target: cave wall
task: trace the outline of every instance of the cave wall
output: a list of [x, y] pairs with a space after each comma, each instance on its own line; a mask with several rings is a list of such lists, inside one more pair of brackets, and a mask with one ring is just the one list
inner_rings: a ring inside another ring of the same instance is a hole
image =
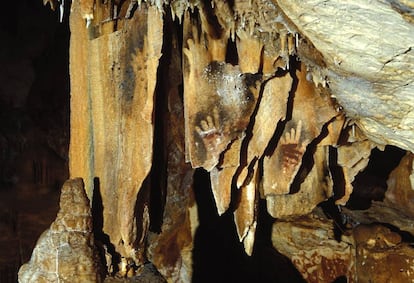
[[[411, 75], [413, 65], [411, 4], [404, 1], [378, 1], [378, 5], [335, 1], [305, 1], [300, 4], [293, 1], [158, 1], [138, 2], [84, 0], [71, 2], [70, 17], [71, 131], [69, 157], [70, 176], [83, 178], [85, 191], [92, 204], [95, 238], [101, 243], [102, 263], [108, 275], [136, 278], [149, 259], [168, 282], [188, 282], [192, 279], [193, 248], [201, 215], [194, 169], [207, 171], [218, 216], [231, 217], [237, 237], [246, 254], [253, 257], [259, 253], [257, 241], [267, 232], [275, 248], [290, 259], [303, 279], [309, 282], [329, 282], [346, 277], [350, 281], [367, 282], [373, 278], [378, 282], [388, 282], [389, 278], [412, 279], [410, 265], [401, 264], [412, 261], [409, 224], [396, 216], [399, 211], [409, 211], [412, 166]], [[384, 177], [377, 173], [362, 177], [360, 172], [369, 167], [375, 151], [383, 151], [382, 163], [388, 157], [390, 145], [401, 147], [396, 163], [388, 166]], [[260, 216], [266, 214], [273, 229], [260, 230]], [[351, 206], [361, 197], [367, 206], [364, 210]], [[394, 23], [392, 31], [383, 22]], [[382, 268], [392, 261], [393, 268]], [[383, 258], [379, 264], [374, 258]]]

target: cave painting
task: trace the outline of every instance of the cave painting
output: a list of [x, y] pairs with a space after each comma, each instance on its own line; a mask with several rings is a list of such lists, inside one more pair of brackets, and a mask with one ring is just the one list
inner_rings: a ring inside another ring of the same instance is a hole
[[297, 172], [300, 161], [306, 149], [306, 144], [308, 143], [308, 139], [302, 142], [300, 141], [301, 137], [302, 124], [302, 120], [299, 120], [296, 128], [291, 128], [290, 132], [285, 133], [285, 136], [280, 139], [280, 145], [283, 158], [282, 165], [281, 164], [282, 170], [282, 177], [288, 175], [292, 175], [295, 171]]
[[[233, 140], [241, 137], [249, 122], [250, 116], [254, 109], [256, 99], [252, 91], [255, 87], [255, 75], [242, 73], [239, 66], [216, 60], [217, 47], [212, 54], [208, 49], [208, 40], [213, 40], [207, 37], [204, 32], [199, 32], [195, 26], [186, 30], [186, 46], [183, 51], [185, 56], [184, 63], [184, 98], [187, 160], [191, 162], [193, 167], [203, 167], [209, 172], [218, 164], [221, 154]], [[187, 15], [184, 25], [192, 20]]]

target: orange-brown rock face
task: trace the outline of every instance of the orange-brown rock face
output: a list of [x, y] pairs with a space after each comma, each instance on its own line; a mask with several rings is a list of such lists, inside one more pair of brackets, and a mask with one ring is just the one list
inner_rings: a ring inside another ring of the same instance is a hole
[[318, 213], [299, 218], [292, 221], [276, 221], [273, 227], [272, 238], [273, 246], [284, 255], [288, 256], [307, 282], [332, 282], [340, 277], [344, 277], [348, 278], [348, 282], [356, 282], [356, 274], [355, 251], [352, 237], [343, 236], [340, 242], [335, 238], [333, 230], [333, 222], [317, 212]]
[[100, 273], [97, 254], [94, 244], [94, 237], [92, 231], [92, 218], [89, 200], [86, 195], [82, 179], [73, 179], [67, 181], [63, 186], [60, 201], [60, 208], [56, 220], [51, 224], [50, 228], [41, 235], [32, 254], [30, 261], [21, 267], [19, 273], [19, 282], [100, 282]]
[[[286, 124], [283, 133], [273, 154], [269, 158], [265, 158], [264, 165], [264, 192], [265, 196], [288, 194], [292, 183], [296, 175], [300, 168], [308, 144], [321, 134], [322, 128], [329, 121], [333, 118], [338, 115], [333, 106], [330, 99], [311, 83], [306, 80], [306, 71], [303, 64], [296, 73], [299, 80], [297, 88], [292, 97], [293, 105], [290, 113], [291, 118]], [[281, 174], [275, 174], [271, 172], [275, 170]]]
[[400, 235], [381, 225], [360, 225], [354, 229], [354, 235], [356, 246], [357, 278], [358, 282], [412, 282], [414, 279], [414, 249], [406, 243], [403, 243]]
[[[347, 230], [343, 227], [322, 215], [320, 210], [316, 209], [310, 215], [286, 221], [276, 221], [273, 227], [272, 240], [274, 247], [289, 258], [307, 282], [332, 282], [340, 277], [347, 278], [348, 282], [412, 282], [414, 275], [413, 269], [414, 257], [414, 250], [411, 245], [403, 241], [401, 235], [384, 226], [377, 224], [364, 225], [360, 224], [351, 230]], [[334, 226], [341, 234], [334, 235]]]

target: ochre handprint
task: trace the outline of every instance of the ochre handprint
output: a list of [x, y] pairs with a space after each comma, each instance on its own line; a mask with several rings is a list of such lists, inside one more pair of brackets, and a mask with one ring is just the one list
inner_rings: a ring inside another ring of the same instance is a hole
[[300, 142], [302, 127], [302, 122], [300, 119], [296, 128], [291, 128], [290, 132], [287, 132], [284, 137], [280, 138], [281, 154], [283, 159], [282, 166], [282, 170], [283, 176], [288, 178], [292, 178], [292, 174], [296, 173], [298, 165], [301, 163], [300, 161], [306, 149], [306, 145], [309, 144], [307, 140]]
[[183, 48], [183, 52], [187, 59], [190, 67], [190, 73], [197, 76], [201, 74], [202, 70], [211, 60], [210, 55], [205, 45], [205, 43], [202, 39], [203, 36], [199, 34], [197, 27], [193, 25], [191, 36], [193, 37], [186, 40], [187, 46]]
[[204, 146], [206, 150], [207, 154], [215, 150], [218, 144], [220, 144], [222, 137], [221, 139], [222, 134], [220, 133], [219, 118], [219, 112], [216, 106], [213, 110], [213, 117], [209, 116], [206, 117], [206, 120], [201, 120], [199, 126], [195, 126], [196, 131], [203, 141]]

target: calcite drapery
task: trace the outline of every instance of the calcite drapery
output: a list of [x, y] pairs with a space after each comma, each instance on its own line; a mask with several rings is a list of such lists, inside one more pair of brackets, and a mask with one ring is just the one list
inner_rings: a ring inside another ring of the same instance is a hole
[[[241, 215], [250, 219], [247, 223], [253, 228], [252, 208], [256, 206], [257, 197], [243, 198], [247, 195], [257, 195], [263, 177], [262, 196], [268, 199], [270, 213], [276, 217], [277, 203], [307, 197], [310, 185], [329, 178], [326, 149], [318, 148], [314, 168], [301, 171], [302, 159], [310, 143], [312, 151], [318, 142], [324, 127], [341, 114], [325, 89], [308, 82], [308, 68], [303, 64], [291, 62], [290, 56], [296, 54], [301, 43], [299, 34], [294, 33], [278, 6], [269, 1], [255, 1], [256, 10], [249, 7], [247, 1], [236, 1], [233, 8], [222, 2], [211, 8], [200, 2], [195, 2], [196, 12], [179, 12], [183, 17], [183, 54], [184, 114], [186, 159], [195, 167], [203, 167], [211, 172], [212, 186], [219, 214], [223, 214], [230, 205], [232, 188], [235, 183], [239, 189], [237, 198], [249, 203], [236, 203], [235, 219], [242, 223]], [[102, 196], [104, 211], [103, 232], [107, 234], [123, 258], [131, 258], [138, 262], [142, 261], [143, 251], [135, 248], [142, 246], [148, 226], [147, 192], [141, 190], [152, 164], [153, 104], [158, 65], [161, 52], [163, 19], [157, 7], [146, 3], [134, 10], [135, 1], [116, 8], [120, 18], [115, 18], [108, 5], [92, 1], [84, 1], [73, 5], [71, 19], [73, 34], [71, 49], [72, 62], [72, 105], [71, 174], [83, 176], [87, 184], [93, 184]], [[316, 193], [299, 214], [311, 211], [316, 204], [332, 194], [329, 185]], [[299, 172], [306, 181], [297, 191], [291, 191], [291, 186]], [[230, 38], [236, 42], [236, 54], [230, 54], [228, 43]], [[217, 15], [217, 22], [212, 22], [209, 17], [213, 10]], [[238, 57], [233, 63], [227, 62], [230, 55]], [[336, 145], [337, 140], [326, 142], [325, 146]], [[236, 20], [229, 22], [228, 15], [234, 15]], [[240, 232], [240, 239], [244, 239], [246, 232]], [[138, 228], [136, 219], [143, 219]], [[267, 14], [257, 12], [266, 8]]]
[[92, 196], [93, 183], [96, 191], [102, 195], [103, 207], [103, 232], [108, 234], [117, 251], [125, 258], [129, 258], [142, 263], [143, 250], [136, 250], [136, 246], [143, 245], [148, 224], [148, 206], [145, 194], [141, 196], [140, 204], [136, 205], [138, 196], [145, 179], [150, 171], [152, 163], [153, 131], [153, 105], [158, 66], [163, 38], [163, 26], [162, 15], [156, 7], [150, 6], [137, 10], [133, 17], [124, 23], [120, 30], [114, 32], [114, 21], [105, 22], [106, 5], [97, 3], [92, 11], [95, 15], [89, 26], [85, 28], [85, 22], [79, 2], [75, 1], [72, 5], [71, 22], [72, 35], [70, 48], [72, 89], [71, 94], [71, 113], [70, 176], [83, 176], [88, 190], [88, 195]]
[[[207, 22], [202, 20], [206, 16], [201, 9], [200, 14], [201, 20], [192, 19], [188, 12], [184, 18], [184, 38], [185, 46], [183, 52], [185, 56], [184, 63], [184, 104], [187, 156], [193, 167], [203, 167], [210, 172], [219, 162], [220, 155], [234, 139], [238, 139], [246, 128], [256, 100], [250, 88], [255, 86], [250, 77], [242, 72], [238, 65], [234, 66], [225, 62], [226, 46], [228, 38], [225, 33], [219, 34], [217, 38], [213, 38], [209, 32], [211, 28]], [[201, 21], [201, 32], [198, 31], [200, 22]]]
[[[240, 190], [236, 199], [235, 221], [238, 225], [240, 241], [245, 239], [247, 226], [253, 228], [254, 210], [257, 201], [255, 197], [244, 197], [258, 191], [262, 176], [259, 170], [263, 170], [263, 195], [272, 203], [273, 194], [289, 194], [291, 185], [299, 170], [307, 145], [321, 135], [322, 128], [335, 117], [340, 114], [326, 91], [315, 86], [306, 80], [307, 70], [305, 66], [298, 64], [290, 66], [289, 55], [295, 54], [295, 43], [299, 44], [299, 39], [286, 30], [286, 25], [276, 6], [266, 6], [278, 20], [274, 25], [268, 25], [262, 15], [252, 15], [247, 9], [245, 1], [236, 2], [232, 12], [224, 8], [218, 11], [218, 22], [214, 25], [207, 19], [209, 11], [207, 6], [200, 5], [196, 14], [185, 13], [183, 42], [184, 48], [184, 109], [186, 125], [186, 149], [187, 159], [195, 167], [202, 167], [211, 172], [211, 183], [219, 214], [224, 213], [231, 203], [230, 192], [235, 183]], [[236, 36], [238, 64], [232, 65], [222, 61], [228, 56], [227, 41], [230, 35]], [[318, 202], [331, 195], [323, 193], [302, 211], [311, 211]], [[224, 20], [229, 13], [241, 15], [234, 25]], [[245, 26], [246, 21], [252, 23], [254, 19], [263, 25], [261, 29], [256, 29], [254, 25]], [[276, 150], [264, 151], [276, 142], [280, 142]], [[276, 216], [277, 207], [269, 205], [269, 212]], [[280, 175], [284, 178], [277, 193], [274, 188], [280, 182]], [[290, 74], [288, 67], [299, 69], [296, 73]], [[310, 183], [322, 180], [325, 176], [320, 176]], [[325, 174], [327, 165], [317, 174]], [[258, 1], [256, 4], [260, 7], [266, 3]], [[278, 131], [283, 131], [282, 137], [278, 136]], [[276, 39], [277, 46], [269, 38]], [[249, 237], [254, 239], [253, 229]], [[293, 146], [300, 143], [297, 149]]]
[[[319, 89], [316, 88], [313, 84], [306, 80], [306, 71], [303, 64], [300, 69], [296, 72], [299, 80], [297, 87], [294, 93], [293, 104], [289, 110], [290, 119], [286, 124], [283, 132], [275, 151], [271, 156], [264, 159], [264, 173], [263, 188], [265, 196], [283, 194], [288, 194], [292, 183], [301, 165], [307, 146], [321, 134], [322, 127], [339, 114], [335, 110], [329, 97]], [[272, 171], [281, 172], [278, 174], [271, 173]]]

